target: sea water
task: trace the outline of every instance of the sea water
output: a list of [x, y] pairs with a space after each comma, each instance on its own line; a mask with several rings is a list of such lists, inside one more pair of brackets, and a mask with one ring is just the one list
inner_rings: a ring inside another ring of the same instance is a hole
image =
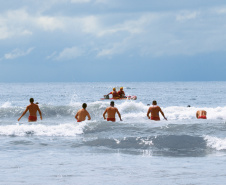
[[[226, 86], [226, 82], [162, 82], [158, 83], [150, 82], [139, 82], [103, 83], [94, 83], [1, 83], [0, 87], [0, 184], [46, 184], [50, 185], [61, 184], [93, 184], [179, 184], [225, 184], [226, 176]], [[110, 100], [99, 100], [106, 94], [112, 91], [112, 87], [124, 87], [125, 95], [136, 95], [138, 100], [116, 100], [115, 104], [122, 116], [123, 122], [116, 116], [116, 122], [108, 122], [103, 119], [103, 113], [109, 105]], [[43, 115], [43, 121], [38, 117], [38, 121], [34, 123], [27, 123], [28, 113], [18, 122], [17, 120], [23, 112], [28, 104], [31, 96], [38, 102]], [[163, 120], [163, 116], [159, 122], [152, 121], [147, 118], [147, 111], [153, 100], [157, 100], [158, 104], [162, 109], [168, 121]], [[85, 101], [92, 119], [88, 121], [77, 123], [74, 117]], [[207, 110], [207, 120], [196, 120], [196, 111], [201, 109]]]

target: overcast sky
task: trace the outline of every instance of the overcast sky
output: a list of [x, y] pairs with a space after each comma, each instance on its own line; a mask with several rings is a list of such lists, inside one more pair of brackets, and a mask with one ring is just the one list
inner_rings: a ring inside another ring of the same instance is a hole
[[81, 0], [8, 0], [1, 1], [0, 12], [0, 82], [43, 82], [116, 81], [211, 81], [226, 80], [226, 0], [158, 0]]

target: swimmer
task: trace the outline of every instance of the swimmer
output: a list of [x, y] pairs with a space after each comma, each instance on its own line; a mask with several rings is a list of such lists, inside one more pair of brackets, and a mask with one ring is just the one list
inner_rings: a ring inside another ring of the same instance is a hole
[[114, 101], [111, 101], [110, 106], [111, 107], [106, 108], [105, 112], [103, 114], [104, 119], [106, 119], [105, 114], [107, 113], [108, 114], [107, 121], [110, 121], [115, 122], [116, 118], [115, 120], [115, 114], [117, 113], [120, 119], [120, 121], [122, 121], [121, 116], [117, 108], [115, 107], [114, 106]]
[[204, 110], [198, 110], [196, 113], [197, 120], [198, 119], [207, 119], [206, 114], [207, 116], [207, 112]]
[[123, 90], [123, 87], [120, 87], [120, 90], [118, 92], [118, 96], [121, 98], [126, 98], [125, 93]]
[[[160, 111], [165, 120], [167, 120], [167, 119], [164, 114], [160, 107], [158, 106], [157, 105], [157, 101], [154, 100], [152, 103], [153, 106], [149, 107], [147, 114], [147, 117], [152, 120], [158, 121], [160, 120], [159, 113]], [[149, 115], [151, 112], [151, 118]]]
[[21, 118], [25, 115], [28, 110], [30, 114], [28, 118], [28, 122], [33, 122], [37, 121], [37, 110], [39, 113], [41, 121], [42, 119], [42, 114], [40, 110], [38, 105], [36, 104], [38, 103], [34, 104], [34, 99], [32, 98], [30, 98], [30, 105], [27, 106], [27, 107], [21, 116], [18, 120], [19, 122]]
[[86, 110], [87, 104], [85, 103], [84, 102], [82, 106], [83, 108], [79, 110], [75, 116], [75, 120], [76, 118], [77, 122], [80, 122], [85, 121], [87, 115], [88, 119], [88, 120], [92, 120], [91, 119], [89, 112]]

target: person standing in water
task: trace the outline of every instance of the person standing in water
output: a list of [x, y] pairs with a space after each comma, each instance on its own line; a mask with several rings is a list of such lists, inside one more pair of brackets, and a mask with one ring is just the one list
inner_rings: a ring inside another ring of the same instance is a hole
[[28, 118], [28, 122], [33, 122], [37, 121], [37, 110], [39, 113], [41, 121], [42, 119], [42, 114], [40, 110], [38, 105], [37, 104], [39, 103], [34, 104], [34, 99], [32, 98], [30, 98], [30, 105], [27, 106], [27, 107], [21, 116], [18, 120], [19, 122], [21, 118], [25, 115], [28, 110], [29, 112], [30, 113]]
[[[160, 112], [166, 121], [167, 119], [164, 114], [160, 107], [158, 106], [157, 105], [157, 101], [154, 100], [152, 103], [152, 104], [151, 108], [150, 106], [147, 113], [147, 117], [152, 120], [158, 121], [160, 120], [159, 113]], [[151, 118], [149, 115], [151, 112]]]
[[121, 116], [117, 108], [115, 107], [114, 106], [114, 101], [111, 101], [110, 103], [110, 107], [107, 107], [104, 113], [103, 114], [104, 119], [106, 119], [105, 114], [107, 113], [108, 114], [107, 121], [110, 121], [115, 122], [116, 118], [115, 120], [115, 114], [117, 113], [120, 119], [120, 121], [122, 121]]
[[197, 120], [198, 119], [207, 119], [206, 114], [207, 116], [207, 112], [204, 110], [198, 110], [196, 113]]
[[87, 105], [86, 103], [83, 103], [82, 108], [83, 106], [83, 108], [79, 110], [75, 116], [75, 120], [76, 118], [77, 122], [80, 122], [85, 121], [87, 115], [89, 121], [90, 119], [91, 121], [91, 117], [89, 113], [86, 109]]

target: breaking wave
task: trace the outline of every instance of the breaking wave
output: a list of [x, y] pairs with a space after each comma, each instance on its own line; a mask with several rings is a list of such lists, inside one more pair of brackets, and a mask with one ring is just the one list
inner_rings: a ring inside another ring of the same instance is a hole
[[[170, 120], [177, 120], [196, 119], [196, 111], [200, 109], [205, 109], [207, 112], [207, 119], [215, 119], [222, 120], [226, 119], [226, 107], [217, 107], [213, 108], [201, 107], [191, 107], [173, 106], [168, 107], [161, 107], [166, 116]], [[124, 119], [133, 120], [138, 120], [147, 119], [146, 114], [149, 106], [146, 105], [141, 102], [129, 101], [119, 102], [121, 101], [116, 101], [116, 107], [118, 108]], [[53, 105], [40, 105], [40, 108], [44, 117], [65, 117], [74, 116], [79, 109], [81, 109], [81, 103], [76, 103], [69, 105], [63, 105], [59, 106]], [[12, 106], [10, 102], [7, 102], [0, 106], [0, 117], [3, 118], [16, 117], [20, 116], [25, 109], [25, 107]], [[92, 117], [96, 119], [101, 118], [104, 111], [109, 105], [109, 101], [96, 101], [98, 102], [89, 103], [87, 109]]]
[[45, 136], [59, 136], [63, 137], [74, 136], [78, 135], [83, 134], [83, 130], [86, 125], [87, 124], [81, 124], [77, 125], [73, 124], [51, 125], [35, 124], [31, 124], [27, 123], [29, 124], [20, 124], [12, 125], [0, 126], [0, 136]]

